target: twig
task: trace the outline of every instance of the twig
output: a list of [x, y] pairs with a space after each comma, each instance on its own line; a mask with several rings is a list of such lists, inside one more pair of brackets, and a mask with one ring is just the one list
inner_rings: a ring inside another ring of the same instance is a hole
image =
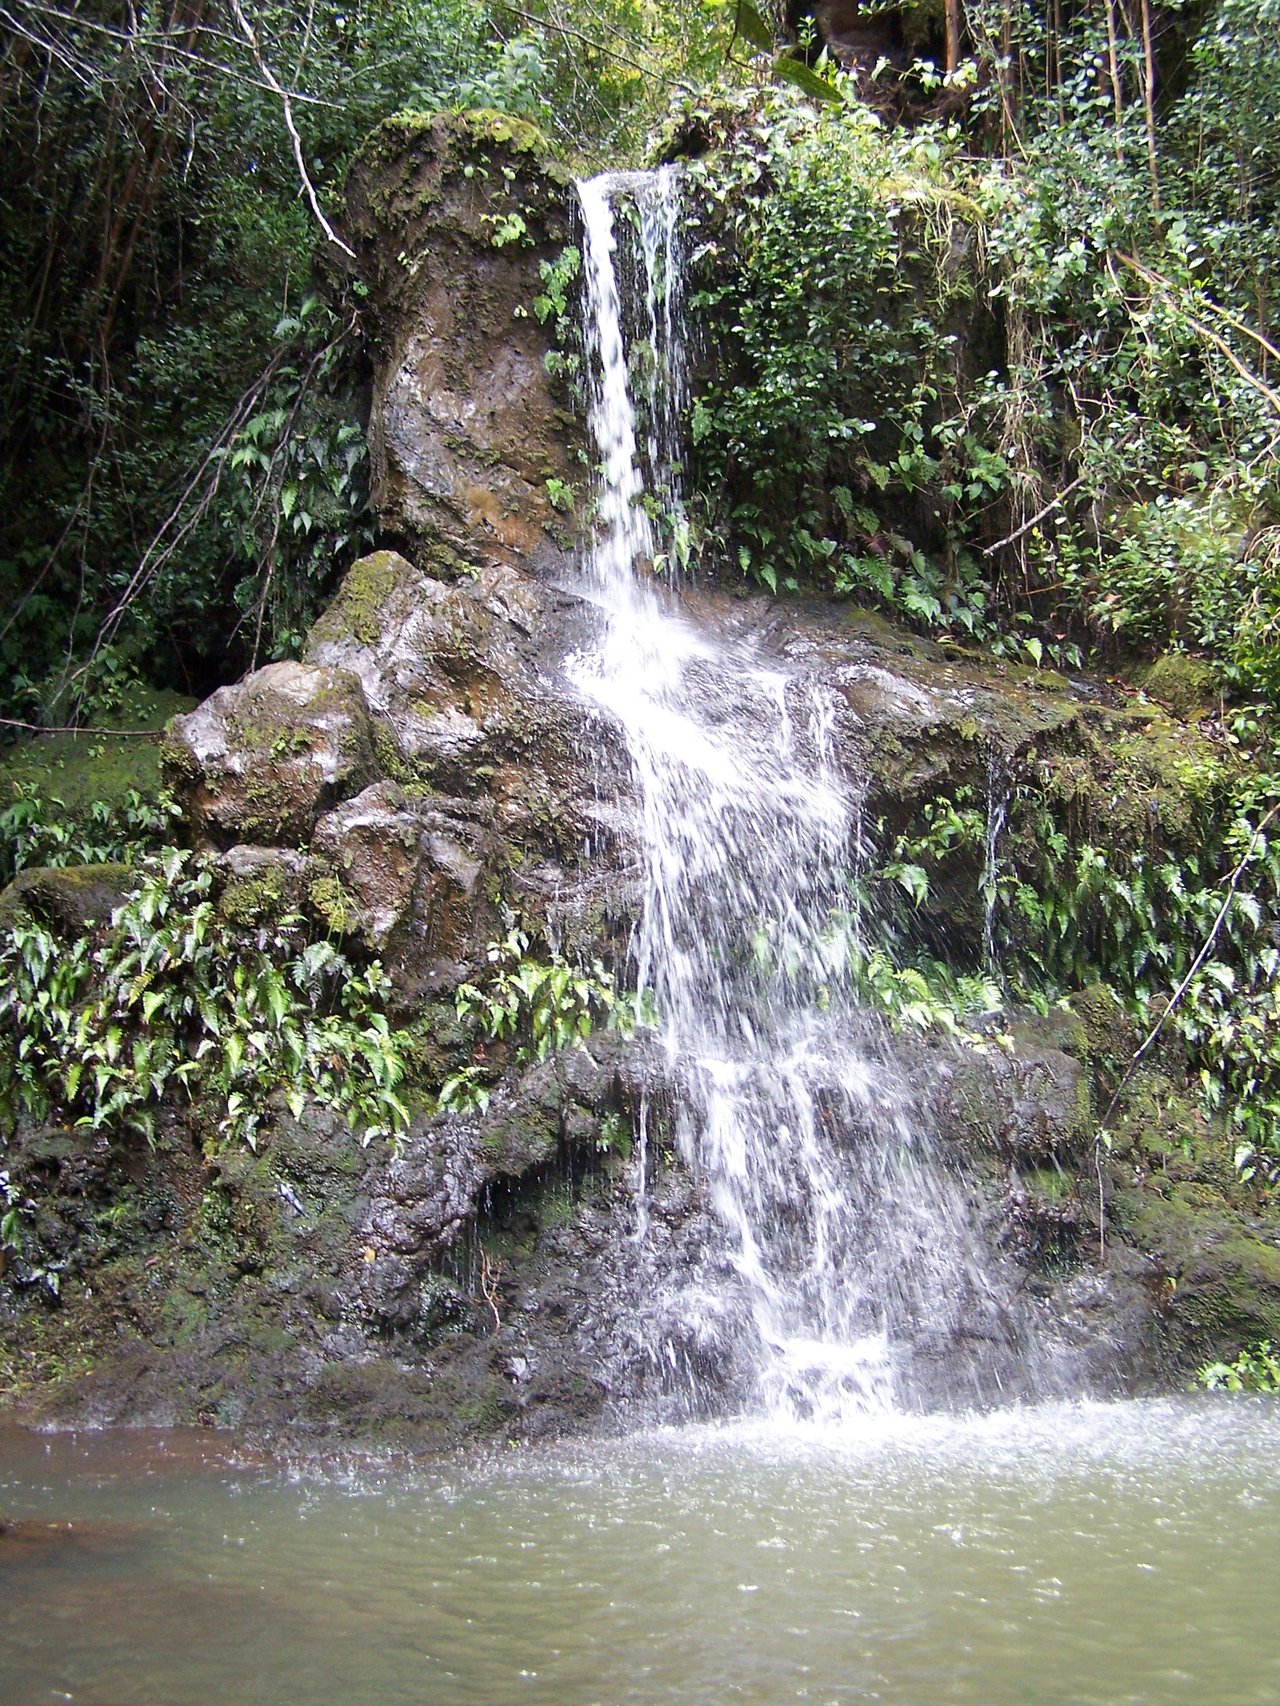
[[[1241, 360], [1222, 337], [1184, 307], [1182, 311], [1189, 326], [1219, 351], [1243, 380], [1260, 394], [1275, 412], [1280, 416], [1280, 393], [1268, 385]], [[1117, 259], [1149, 284], [1158, 287], [1170, 296], [1176, 295], [1170, 282], [1148, 268], [1131, 256], [1117, 251]], [[1235, 329], [1251, 338], [1279, 360], [1280, 354], [1268, 340], [1216, 304], [1206, 301], [1204, 306], [1220, 316]]]
[[1083, 482], [1085, 477], [1083, 473], [1074, 479], [1045, 506], [1012, 533], [984, 549], [984, 556], [991, 556], [1003, 548], [1017, 541], [1030, 531], [1064, 502]]
[[0, 716], [0, 726], [44, 735], [67, 734], [115, 738], [122, 737], [158, 740], [163, 737], [163, 730], [149, 729], [121, 729], [94, 727], [79, 725], [44, 725]]
[[497, 1301], [498, 1295], [498, 1268], [485, 1249], [480, 1247], [480, 1282], [482, 1294], [493, 1314], [495, 1331], [500, 1330], [502, 1323]]
[[[278, 348], [247, 390], [242, 394], [184, 485], [171, 510], [148, 545], [122, 594], [99, 628], [92, 650], [78, 674], [83, 675], [106, 645], [110, 644], [130, 605], [178, 549], [212, 503], [219, 487], [225, 463], [224, 455], [270, 383], [283, 359], [283, 350]], [[182, 520], [188, 501], [198, 493], [193, 510]], [[207, 485], [199, 490], [208, 473]]]
[[537, 28], [549, 30], [564, 37], [575, 40], [617, 62], [648, 76], [654, 73], [656, 62], [651, 61], [647, 66], [572, 27], [528, 12], [515, 5], [506, 4], [504, 0], [500, 10]]
[[231, 9], [261, 76], [281, 102], [284, 120], [292, 145], [296, 167], [313, 214], [330, 241], [350, 258], [355, 259], [355, 252], [337, 233], [324, 214], [315, 189], [306, 168], [301, 138], [294, 121], [291, 95], [279, 81], [263, 55], [255, 33], [238, 0], [231, 0]]

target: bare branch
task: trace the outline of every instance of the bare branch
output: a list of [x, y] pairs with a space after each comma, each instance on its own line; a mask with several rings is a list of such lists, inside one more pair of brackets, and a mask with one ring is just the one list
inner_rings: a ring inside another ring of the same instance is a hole
[[1082, 473], [1074, 479], [1047, 504], [1013, 532], [985, 549], [983, 555], [991, 556], [1001, 549], [1018, 541], [1056, 509], [1082, 484], [1085, 477]]
[[[1280, 394], [1247, 366], [1223, 338], [1195, 314], [1182, 307], [1182, 312], [1189, 326], [1222, 354], [1239, 376], [1264, 399], [1276, 414], [1280, 416]], [[1176, 301], [1174, 285], [1130, 255], [1117, 251], [1117, 259], [1146, 282]], [[1252, 339], [1279, 361], [1280, 353], [1270, 341], [1215, 303], [1205, 300], [1204, 306], [1238, 331]]]
[[144, 729], [89, 727], [77, 725], [45, 725], [0, 716], [0, 727], [44, 735], [66, 734], [98, 737], [107, 736], [114, 738], [137, 738], [159, 741], [163, 736], [163, 729]]
[[260, 74], [281, 102], [284, 120], [291, 142], [297, 169], [314, 216], [330, 241], [350, 258], [355, 259], [355, 252], [336, 232], [323, 212], [314, 186], [306, 168], [301, 138], [294, 119], [291, 96], [277, 78], [263, 55], [255, 33], [238, 0], [230, 0], [232, 11], [249, 47]]
[[1225, 896], [1208, 935], [1183, 979], [1165, 1006], [1155, 1025], [1135, 1052], [1108, 1105], [1100, 1123], [1100, 1129], [1106, 1130], [1119, 1105], [1120, 1100], [1146, 1054], [1154, 1045], [1167, 1022], [1181, 1002], [1198, 972], [1207, 960], [1227, 915], [1243, 875], [1267, 826], [1280, 812], [1280, 801], [1268, 811], [1255, 828], [1243, 855], [1228, 879]]

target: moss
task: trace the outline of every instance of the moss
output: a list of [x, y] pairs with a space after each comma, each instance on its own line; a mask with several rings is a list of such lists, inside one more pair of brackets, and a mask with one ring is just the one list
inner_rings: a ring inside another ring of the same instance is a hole
[[286, 831], [294, 804], [291, 792], [269, 771], [251, 777], [243, 788], [243, 806], [238, 827], [239, 835], [248, 841], [270, 844]]
[[0, 929], [37, 922], [74, 936], [108, 920], [115, 909], [120, 906], [136, 882], [136, 873], [129, 867], [117, 864], [92, 864], [51, 869], [35, 868], [22, 871], [0, 895]]
[[1079, 1057], [1089, 1062], [1117, 1063], [1131, 1055], [1136, 1042], [1136, 1027], [1111, 986], [1103, 982], [1097, 982], [1069, 996], [1070, 1010], [1078, 1022], [1083, 1049]]
[[437, 148], [451, 147], [458, 152], [469, 153], [490, 148], [499, 148], [550, 162], [551, 148], [544, 134], [530, 121], [492, 109], [479, 108], [449, 113], [406, 110], [390, 116], [376, 128], [361, 152], [372, 158], [394, 158], [419, 140], [429, 137]]
[[1075, 1182], [1070, 1175], [1057, 1168], [1037, 1168], [1023, 1175], [1023, 1181], [1029, 1190], [1052, 1202], [1060, 1202], [1075, 1194]]
[[285, 871], [276, 863], [250, 875], [230, 878], [223, 890], [218, 905], [219, 914], [230, 924], [240, 927], [250, 927], [279, 918], [287, 907]]
[[1169, 653], [1158, 658], [1138, 676], [1139, 684], [1150, 697], [1165, 705], [1174, 716], [1186, 720], [1211, 705], [1215, 695], [1214, 670], [1204, 660], [1180, 653]]
[[496, 1172], [521, 1173], [554, 1157], [559, 1147], [559, 1121], [553, 1112], [544, 1107], [535, 1106], [521, 1110], [511, 1118], [487, 1123], [482, 1139], [482, 1150]]
[[169, 787], [180, 789], [194, 785], [199, 779], [201, 774], [199, 762], [191, 748], [183, 741], [166, 737], [161, 743], [159, 753], [161, 775]]
[[458, 1426], [464, 1433], [485, 1436], [502, 1431], [514, 1407], [510, 1394], [505, 1390], [494, 1387], [483, 1391], [460, 1403], [454, 1412]]
[[393, 731], [385, 721], [375, 718], [372, 728], [372, 742], [375, 760], [382, 775], [403, 787], [413, 789], [422, 787], [412, 766], [404, 757]]
[[327, 874], [315, 877], [308, 886], [307, 897], [314, 911], [330, 932], [336, 935], [345, 935], [351, 927], [353, 900], [335, 875]]
[[938, 662], [943, 654], [936, 642], [908, 631], [877, 609], [856, 604], [844, 606], [843, 613], [848, 626], [885, 652]]
[[412, 566], [394, 552], [384, 550], [369, 554], [356, 562], [345, 577], [333, 602], [314, 627], [309, 643], [338, 642], [351, 638], [366, 646], [375, 645], [382, 635], [382, 614], [384, 607], [406, 575], [413, 576]]
[[[41, 736], [12, 750], [0, 766], [0, 809], [22, 795], [40, 800], [47, 807], [56, 801], [67, 809], [57, 814], [71, 825], [84, 825], [86, 838], [100, 837], [89, 816], [92, 807], [104, 805], [113, 813], [125, 807], [131, 794], [135, 794], [146, 804], [155, 806], [171, 779], [166, 761], [169, 745], [157, 732], [154, 739], [114, 738], [92, 730], [83, 733]], [[176, 709], [190, 709], [190, 701], [169, 696]]]
[[1145, 845], [1155, 836], [1181, 845], [1196, 845], [1203, 837], [1206, 811], [1212, 810], [1223, 796], [1236, 768], [1211, 741], [1160, 713], [1145, 720], [1143, 727], [1134, 727], [1132, 719], [1111, 712], [1091, 733], [1091, 766], [1096, 780], [1089, 798], [1088, 832], [1104, 831], [1110, 845]]

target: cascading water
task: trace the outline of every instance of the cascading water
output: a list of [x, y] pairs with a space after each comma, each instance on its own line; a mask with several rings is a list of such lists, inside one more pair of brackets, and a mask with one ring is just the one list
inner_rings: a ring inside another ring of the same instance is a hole
[[1012, 786], [1007, 767], [993, 749], [989, 757], [986, 809], [985, 860], [980, 886], [984, 908], [984, 967], [989, 974], [996, 975], [998, 969], [997, 936], [996, 924], [999, 899], [999, 842], [1007, 823], [1012, 794]]
[[[709, 1195], [726, 1251], [714, 1283], [703, 1269], [670, 1279], [646, 1303], [652, 1362], [698, 1408], [707, 1372], [734, 1365], [754, 1405], [781, 1416], [824, 1419], [937, 1399], [942, 1383], [963, 1403], [991, 1396], [1033, 1361], [1033, 1344], [1007, 1282], [977, 1234], [962, 1182], [940, 1165], [849, 986], [848, 957], [859, 926], [849, 894], [861, 847], [858, 790], [836, 771], [833, 735], [842, 704], [835, 690], [767, 655], [762, 642], [717, 637], [648, 572], [657, 541], [643, 498], [642, 450], [661, 494], [665, 472], [678, 466], [678, 416], [684, 378], [677, 173], [605, 175], [579, 185], [584, 241], [589, 422], [599, 454], [598, 537], [584, 564], [582, 590], [602, 611], [598, 643], [570, 662], [575, 685], [622, 728], [639, 789], [643, 908], [636, 944], [637, 978], [654, 995], [678, 1149]], [[652, 387], [645, 434], [638, 433], [627, 355], [647, 339], [644, 363]], [[619, 293], [629, 271], [635, 280], [632, 335]], [[965, 1344], [963, 1390], [955, 1392], [956, 1343]]]

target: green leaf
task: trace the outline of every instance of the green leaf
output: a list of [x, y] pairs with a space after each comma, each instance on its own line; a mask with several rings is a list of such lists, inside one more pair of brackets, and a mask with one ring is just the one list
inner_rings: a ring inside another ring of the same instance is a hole
[[801, 61], [783, 53], [775, 59], [773, 68], [776, 76], [793, 85], [812, 98], [825, 102], [841, 104], [843, 98], [838, 88]]
[[772, 53], [775, 45], [774, 33], [754, 5], [747, 0], [737, 0], [734, 22], [734, 38], [740, 37], [761, 51]]

